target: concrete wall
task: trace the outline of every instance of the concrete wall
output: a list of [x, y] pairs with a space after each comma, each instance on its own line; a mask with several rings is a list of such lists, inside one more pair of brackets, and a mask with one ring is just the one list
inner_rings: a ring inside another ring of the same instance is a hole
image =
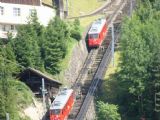
[[92, 99], [91, 103], [87, 112], [84, 120], [96, 120], [96, 112], [94, 111], [96, 111], [94, 99]]
[[69, 63], [69, 67], [65, 72], [65, 82], [70, 83], [68, 84], [72, 84], [74, 81], [75, 83], [75, 81], [79, 74], [79, 72], [81, 69], [84, 63], [84, 61], [85, 61], [88, 54], [88, 52], [86, 46], [85, 40], [81, 40], [75, 47], [73, 50], [71, 59]]

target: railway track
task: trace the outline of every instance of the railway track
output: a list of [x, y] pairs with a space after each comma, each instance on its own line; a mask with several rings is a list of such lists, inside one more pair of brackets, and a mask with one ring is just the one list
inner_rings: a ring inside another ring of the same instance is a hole
[[[111, 47], [112, 49], [112, 44], [111, 27], [110, 27], [112, 22], [115, 21], [118, 14], [119, 10], [122, 10], [126, 4], [126, 0], [122, 0], [120, 4], [121, 5], [118, 5], [113, 14], [108, 18], [107, 17], [107, 22], [109, 26], [108, 34], [102, 44], [98, 49], [92, 49], [89, 54], [83, 67], [74, 85], [73, 84], [73, 88], [76, 94], [76, 100], [70, 115], [69, 116], [68, 120], [83, 120], [88, 109], [90, 103], [93, 98], [94, 93], [99, 83], [103, 77], [106, 70], [111, 60], [112, 56]], [[113, 26], [116, 28], [114, 32], [116, 37], [115, 39], [115, 43], [118, 39], [119, 29], [119, 23], [117, 23]], [[119, 20], [119, 15], [118, 18]]]

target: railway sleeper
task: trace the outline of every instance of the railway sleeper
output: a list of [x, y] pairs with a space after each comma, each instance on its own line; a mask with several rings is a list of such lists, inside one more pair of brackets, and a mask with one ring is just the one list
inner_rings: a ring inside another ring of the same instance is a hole
[[90, 77], [94, 75], [95, 74], [95, 70], [97, 67], [94, 68], [92, 67], [93, 68], [88, 71], [88, 76]]
[[86, 80], [84, 84], [84, 85], [89, 84], [91, 83], [92, 79], [88, 79], [90, 80]]
[[95, 58], [94, 64], [100, 63], [101, 59], [102, 58], [97, 58], [96, 60]]
[[90, 83], [93, 78], [93, 74], [92, 76], [88, 76], [86, 79], [88, 80], [84, 83], [89, 83], [90, 80]]
[[95, 64], [94, 62], [93, 67], [97, 67], [97, 69], [101, 61], [95, 61]]
[[95, 70], [97, 69], [99, 64], [93, 64], [92, 68], [97, 68], [93, 70], [97, 71]]

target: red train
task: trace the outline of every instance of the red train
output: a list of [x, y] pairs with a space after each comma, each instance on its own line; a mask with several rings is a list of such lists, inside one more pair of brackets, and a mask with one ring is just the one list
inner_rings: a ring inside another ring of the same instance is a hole
[[66, 89], [61, 90], [58, 95], [57, 95], [50, 108], [50, 120], [67, 120], [69, 114], [74, 103], [74, 93], [72, 89], [68, 89], [64, 88]]
[[88, 33], [88, 47], [92, 48], [93, 47], [99, 47], [104, 39], [108, 31], [108, 27], [105, 19], [99, 19], [94, 22], [93, 23], [91, 26], [91, 27]]

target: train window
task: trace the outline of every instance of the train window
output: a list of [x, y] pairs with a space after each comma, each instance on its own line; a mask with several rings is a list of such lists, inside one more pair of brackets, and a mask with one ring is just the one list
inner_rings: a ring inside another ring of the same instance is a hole
[[55, 110], [51, 110], [51, 114], [57, 115], [61, 113], [59, 112], [62, 110], [58, 109], [53, 109]]
[[89, 37], [90, 35], [90, 39], [97, 39], [98, 38], [98, 34], [90, 34]]

